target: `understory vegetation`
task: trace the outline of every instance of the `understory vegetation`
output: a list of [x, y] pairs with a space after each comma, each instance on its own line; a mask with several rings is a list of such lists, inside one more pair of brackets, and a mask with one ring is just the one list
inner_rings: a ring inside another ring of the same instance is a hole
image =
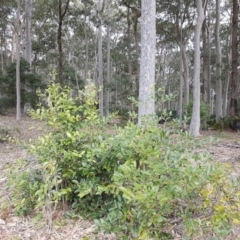
[[98, 114], [96, 97], [98, 92], [93, 84], [89, 82], [77, 99], [70, 98], [71, 91], [68, 87], [62, 88], [57, 84], [51, 84], [41, 97], [45, 97], [48, 103], [48, 107], [40, 106], [37, 110], [33, 110], [29, 113], [33, 118], [45, 121], [51, 130], [42, 137], [28, 144], [30, 159], [20, 159], [18, 164], [11, 167], [11, 175], [9, 181], [14, 190], [12, 198], [16, 213], [22, 215], [34, 213], [37, 219], [44, 219], [48, 225], [52, 225], [52, 216], [57, 207], [68, 204], [75, 213], [90, 219], [94, 219], [97, 226], [107, 232], [115, 232], [120, 239], [172, 239], [171, 231], [176, 224], [184, 226], [184, 234], [191, 239], [195, 235], [200, 236], [209, 233], [220, 238], [225, 236], [230, 232], [233, 225], [240, 222], [239, 210], [240, 204], [240, 198], [239, 183], [228, 178], [232, 169], [227, 165], [213, 164], [210, 154], [197, 151], [202, 145], [201, 139], [196, 139], [187, 133], [182, 131], [170, 132], [161, 128], [154, 122], [147, 122], [143, 127], [139, 127], [134, 123], [136, 114], [130, 113], [134, 121], [129, 121], [124, 128], [110, 125], [110, 119], [100, 119]]

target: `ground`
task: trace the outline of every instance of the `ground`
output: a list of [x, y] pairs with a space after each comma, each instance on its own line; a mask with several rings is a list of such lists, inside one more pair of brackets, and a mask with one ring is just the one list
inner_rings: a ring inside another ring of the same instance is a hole
[[[101, 233], [95, 234], [95, 226], [93, 222], [83, 220], [81, 217], [73, 220], [67, 219], [62, 211], [58, 211], [54, 220], [56, 226], [50, 230], [45, 226], [39, 226], [32, 223], [31, 217], [19, 217], [15, 215], [11, 209], [11, 194], [7, 186], [7, 176], [10, 165], [15, 163], [17, 158], [27, 158], [27, 151], [23, 148], [13, 143], [5, 142], [0, 144], [0, 225], [0, 240], [28, 240], [32, 239], [47, 240], [61, 240], [86, 239], [91, 240], [95, 239], [100, 240], [114, 240], [117, 238], [113, 235], [108, 235]], [[202, 133], [201, 139], [211, 135], [219, 139], [218, 143], [206, 146], [202, 149], [196, 150], [200, 152], [207, 151], [213, 156], [214, 161], [225, 163], [229, 163], [233, 169], [232, 177], [237, 178], [240, 174], [240, 142], [239, 133], [235, 133], [227, 131], [223, 132], [211, 131], [207, 131]], [[43, 123], [35, 121], [26, 116], [25, 116], [19, 124], [15, 120], [15, 116], [0, 116], [0, 129], [7, 129], [10, 135], [19, 139], [24, 140], [33, 139], [43, 133], [45, 129]], [[240, 239], [240, 228], [235, 228], [232, 234], [228, 236], [225, 240], [235, 240]], [[175, 239], [182, 239], [176, 228]]]

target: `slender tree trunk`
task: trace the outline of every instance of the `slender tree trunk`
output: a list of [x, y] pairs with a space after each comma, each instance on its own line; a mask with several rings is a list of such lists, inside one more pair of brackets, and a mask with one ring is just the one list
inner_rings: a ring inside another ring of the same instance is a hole
[[204, 68], [202, 69], [203, 75], [203, 88], [204, 92], [203, 93], [203, 99], [206, 104], [207, 102], [208, 84], [208, 50], [207, 39], [206, 22], [207, 24], [206, 19], [204, 19], [202, 27], [202, 32], [203, 50], [203, 63], [202, 67]]
[[196, 137], [200, 135], [200, 67], [201, 69], [200, 60], [200, 40], [201, 30], [204, 19], [204, 9], [202, 5], [202, 0], [196, 0], [197, 6], [197, 11], [198, 15], [197, 22], [195, 29], [194, 44], [194, 79], [193, 100], [193, 105], [191, 121], [190, 126], [190, 130], [193, 134]]
[[[109, 114], [109, 109], [110, 95], [109, 86], [110, 82], [111, 70], [111, 58], [110, 60], [111, 52], [111, 47], [110, 49], [111, 42], [111, 38], [110, 27], [108, 24], [107, 29], [107, 80], [106, 97], [106, 116], [110, 115]], [[111, 0], [108, 1], [108, 6], [107, 10], [108, 18], [110, 18], [110, 8]]]
[[139, 94], [139, 99], [138, 120], [138, 124], [140, 127], [143, 123], [143, 117], [148, 116], [155, 115], [155, 64], [156, 42], [156, 1], [142, 0], [141, 3], [142, 11], [141, 24], [141, 52], [140, 71]]
[[[135, 10], [134, 27], [133, 25], [134, 29], [134, 33], [135, 45], [137, 58], [139, 58], [140, 54], [139, 42], [138, 35], [138, 19], [141, 15], [141, 13], [137, 10]], [[135, 87], [134, 92], [137, 92], [139, 88], [139, 78], [140, 70], [140, 66], [138, 63], [137, 68], [135, 80], [135, 85], [134, 83]]]
[[210, 26], [210, 17], [209, 15], [208, 25], [208, 29], [207, 33], [208, 39], [208, 74], [207, 91], [207, 103], [210, 105], [211, 109], [211, 115], [212, 113], [212, 109], [211, 92], [212, 83], [211, 78], [211, 45], [210, 47], [211, 43]]
[[31, 67], [31, 62], [32, 48], [31, 31], [32, 12], [32, 0], [25, 0], [25, 11], [26, 31], [25, 48], [25, 52], [24, 56], [25, 60], [30, 64]]
[[63, 75], [62, 77], [63, 69], [63, 58], [62, 41], [62, 27], [64, 18], [67, 12], [70, 0], [67, 0], [64, 10], [62, 12], [62, 0], [58, 0], [58, 32], [57, 36], [58, 50], [59, 55], [58, 62], [58, 80], [61, 85], [63, 85]]
[[104, 4], [103, 6], [102, 0], [99, 0], [98, 5], [98, 18], [99, 22], [98, 33], [98, 86], [100, 87], [99, 94], [99, 109], [100, 117], [102, 117], [104, 116], [103, 107], [103, 65], [102, 48], [102, 15]]
[[184, 93], [184, 104], [186, 107], [189, 103], [189, 75], [188, 58], [186, 52], [186, 46], [187, 45], [183, 44], [182, 51], [183, 67], [183, 75], [185, 88]]
[[220, 19], [220, 4], [219, 0], [216, 0], [216, 15], [215, 32], [215, 36], [216, 54], [216, 101], [215, 106], [216, 120], [218, 121], [222, 116], [222, 107], [223, 109], [222, 102], [222, 88], [221, 69], [221, 62], [222, 62], [220, 41], [219, 37]]
[[17, 95], [16, 103], [16, 120], [19, 121], [20, 121], [21, 117], [21, 100], [20, 83], [20, 34], [21, 30], [20, 19], [20, 0], [18, 0], [17, 3], [17, 12], [16, 29], [17, 33], [16, 36], [16, 97]]
[[12, 40], [11, 44], [12, 42], [11, 47], [11, 63], [13, 63], [16, 58], [16, 41], [17, 41], [16, 39], [17, 35], [16, 30], [13, 26], [12, 31]]
[[[135, 84], [131, 81], [133, 81], [132, 76], [132, 71], [131, 54], [131, 28], [130, 13], [130, 9], [128, 6], [127, 11], [127, 39], [128, 51], [127, 49], [128, 53], [128, 70], [129, 80], [130, 84]], [[134, 88], [133, 91], [134, 93]]]
[[88, 78], [88, 69], [89, 53], [89, 43], [88, 43], [89, 41], [87, 29], [87, 25], [86, 10], [85, 11], [85, 18], [84, 27], [85, 43], [86, 54], [85, 63], [84, 74], [84, 78], [85, 84]]
[[[237, 75], [238, 69], [238, 21], [238, 17], [239, 5], [238, 0], [233, 0], [233, 7], [232, 26], [232, 65], [231, 84], [231, 92], [230, 103], [230, 107], [229, 111], [231, 116], [234, 118], [238, 113], [237, 106], [237, 99], [238, 95], [237, 88], [237, 83], [238, 73]], [[237, 120], [234, 120], [230, 127], [235, 131], [237, 131]]]
[[179, 117], [180, 121], [182, 121], [183, 111], [183, 84], [184, 86], [183, 81], [184, 81], [183, 78], [183, 63], [182, 52], [183, 44], [182, 46], [182, 42], [181, 40], [180, 47], [180, 53], [179, 70], [180, 74], [179, 75], [180, 79], [180, 83], [179, 98]]
[[227, 42], [227, 52], [226, 50], [227, 54], [227, 66], [225, 78], [226, 78], [225, 81], [224, 89], [223, 94], [223, 117], [227, 116], [228, 99], [229, 86], [230, 78], [229, 68], [230, 64], [230, 55], [229, 46]]

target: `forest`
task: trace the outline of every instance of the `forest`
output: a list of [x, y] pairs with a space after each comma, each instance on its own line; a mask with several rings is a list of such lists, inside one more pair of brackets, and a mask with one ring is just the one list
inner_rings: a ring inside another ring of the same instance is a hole
[[231, 240], [240, 238], [240, 177], [240, 143], [238, 133], [240, 126], [239, 101], [239, 29], [238, 24], [239, 4], [238, 0], [194, 0], [17, 0], [0, 0], [0, 160], [0, 239], [113, 239], [179, 239], [208, 240], [220, 239]]

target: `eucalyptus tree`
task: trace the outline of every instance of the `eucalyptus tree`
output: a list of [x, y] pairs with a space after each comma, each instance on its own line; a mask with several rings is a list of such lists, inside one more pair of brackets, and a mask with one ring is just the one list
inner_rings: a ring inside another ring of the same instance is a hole
[[141, 3], [141, 50], [140, 71], [139, 94], [138, 122], [139, 127], [143, 124], [143, 118], [147, 116], [155, 115], [155, 65], [156, 43], [156, 1], [154, 0], [150, 1], [146, 0], [142, 0]]
[[32, 34], [31, 30], [32, 18], [32, 0], [25, 0], [25, 47], [24, 56], [25, 60], [30, 64], [31, 67], [32, 49], [32, 40], [31, 38]]
[[232, 13], [233, 11], [232, 18], [232, 65], [231, 82], [231, 86], [230, 105], [229, 110], [230, 114], [233, 118], [233, 122], [231, 126], [233, 130], [237, 131], [237, 120], [234, 116], [238, 114], [237, 104], [238, 92], [237, 88], [238, 68], [238, 43], [239, 45], [238, 36], [238, 20], [239, 8], [239, 4], [238, 0], [232, 0]]
[[218, 0], [216, 0], [216, 13], [215, 32], [215, 36], [216, 54], [216, 97], [215, 108], [216, 120], [218, 121], [222, 116], [223, 105], [222, 91], [222, 80], [221, 76], [222, 60], [221, 48], [219, 35], [220, 23], [220, 1]]
[[190, 126], [190, 130], [193, 134], [195, 136], [199, 136], [200, 134], [200, 71], [201, 67], [200, 58], [200, 38], [202, 25], [205, 17], [204, 14], [204, 8], [202, 2], [202, 0], [196, 0], [197, 8], [197, 22], [195, 27], [194, 44], [194, 73], [193, 94], [193, 104], [191, 121]]
[[20, 36], [21, 32], [20, 15], [20, 0], [18, 0], [17, 3], [17, 9], [16, 14], [17, 12], [16, 19], [16, 29], [17, 33], [16, 40], [16, 94], [17, 98], [16, 105], [16, 120], [19, 121], [20, 121], [21, 117], [21, 101], [20, 84]]
[[70, 0], [66, 0], [66, 2], [62, 3], [62, 0], [58, 0], [58, 31], [57, 36], [58, 50], [59, 54], [58, 65], [58, 79], [60, 84], [63, 85], [63, 75], [62, 77], [63, 69], [63, 58], [62, 41], [62, 27], [64, 18], [68, 10]]

